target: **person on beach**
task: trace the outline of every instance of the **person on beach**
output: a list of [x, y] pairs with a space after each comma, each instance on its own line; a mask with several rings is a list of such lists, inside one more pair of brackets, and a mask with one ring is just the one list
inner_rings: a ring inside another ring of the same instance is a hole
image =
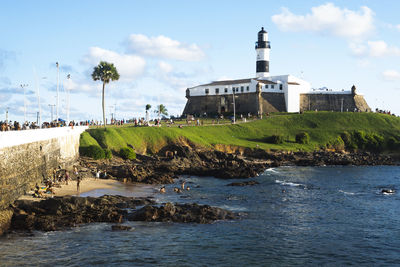
[[77, 192], [79, 195], [80, 191], [80, 186], [81, 178], [79, 175], [77, 178]]
[[100, 172], [98, 169], [96, 172], [95, 180], [99, 179], [100, 177]]
[[66, 169], [65, 174], [65, 179], [66, 185], [68, 185], [69, 175], [69, 173]]
[[185, 183], [184, 179], [181, 183], [181, 189], [184, 190], [185, 188]]
[[77, 177], [79, 173], [78, 174], [78, 170], [76, 166], [74, 168], [74, 172]]

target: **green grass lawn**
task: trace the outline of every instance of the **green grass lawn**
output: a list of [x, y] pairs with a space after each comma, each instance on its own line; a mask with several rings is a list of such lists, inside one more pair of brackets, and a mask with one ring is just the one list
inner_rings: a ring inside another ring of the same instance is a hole
[[[253, 148], [258, 147], [264, 149], [289, 150], [295, 151], [299, 150], [310, 151], [318, 149], [338, 137], [341, 133], [358, 130], [381, 135], [386, 139], [390, 137], [400, 138], [400, 118], [382, 114], [369, 113], [307, 112], [303, 114], [286, 114], [272, 115], [266, 118], [245, 123], [216, 125], [211, 125], [212, 119], [206, 120], [204, 126], [167, 127], [163, 125], [162, 127], [109, 127], [105, 130], [101, 128], [91, 129], [81, 135], [81, 146], [99, 145], [103, 148], [108, 148], [116, 152], [128, 145], [132, 145], [139, 153], [154, 153], [167, 144], [175, 142], [189, 142], [198, 146], [209, 147], [217, 145], [226, 145]], [[295, 135], [301, 132], [307, 132], [311, 138], [309, 144], [299, 144], [295, 142]], [[285, 141], [281, 144], [270, 144], [265, 140], [272, 135], [282, 135]]]

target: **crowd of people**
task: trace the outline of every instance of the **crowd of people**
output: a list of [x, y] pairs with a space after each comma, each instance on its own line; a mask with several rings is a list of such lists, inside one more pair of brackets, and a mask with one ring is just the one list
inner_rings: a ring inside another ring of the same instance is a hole
[[389, 110], [383, 110], [376, 108], [375, 112], [378, 113], [385, 114], [393, 116], [397, 116]]
[[[80, 185], [83, 180], [83, 176], [78, 170], [76, 166], [71, 169], [72, 170], [62, 169], [60, 165], [58, 168], [54, 169], [48, 177], [44, 179], [41, 185], [36, 184], [34, 189], [31, 192], [32, 196], [36, 198], [44, 198], [53, 196], [55, 192], [55, 188], [60, 188], [64, 185], [68, 185], [72, 180], [76, 180], [77, 194], [81, 193], [80, 192]], [[103, 179], [107, 178], [107, 173], [104, 171], [96, 170], [92, 175], [97, 179], [103, 178]]]

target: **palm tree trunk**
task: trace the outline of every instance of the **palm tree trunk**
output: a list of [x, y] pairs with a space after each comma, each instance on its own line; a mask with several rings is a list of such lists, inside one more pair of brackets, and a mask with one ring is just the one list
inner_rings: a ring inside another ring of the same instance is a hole
[[105, 82], [103, 82], [102, 95], [102, 104], [103, 118], [104, 128], [106, 128], [105, 112]]

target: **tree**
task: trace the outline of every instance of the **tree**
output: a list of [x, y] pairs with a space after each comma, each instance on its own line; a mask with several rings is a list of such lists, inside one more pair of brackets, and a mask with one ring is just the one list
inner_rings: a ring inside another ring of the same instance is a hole
[[147, 104], [145, 108], [146, 110], [146, 121], [149, 121], [148, 112], [149, 109], [150, 111], [151, 105], [149, 104]]
[[111, 81], [115, 81], [119, 79], [120, 76], [116, 68], [113, 63], [109, 63], [104, 61], [101, 61], [98, 66], [94, 67], [94, 70], [92, 74], [92, 77], [94, 81], [100, 80], [103, 82], [102, 93], [102, 104], [103, 118], [104, 128], [106, 128], [105, 111], [105, 85]]
[[160, 117], [161, 114], [164, 115], [168, 116], [168, 111], [164, 105], [162, 104], [161, 104], [157, 106], [157, 111], [156, 109], [155, 113], [158, 113], [158, 117]]

